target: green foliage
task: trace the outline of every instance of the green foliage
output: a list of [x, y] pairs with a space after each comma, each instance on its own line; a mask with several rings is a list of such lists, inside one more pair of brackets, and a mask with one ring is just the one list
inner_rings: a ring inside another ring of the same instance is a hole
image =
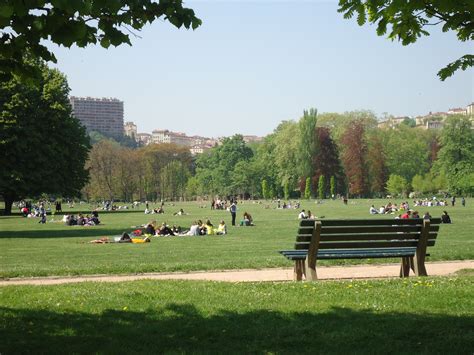
[[[450, 1], [414, 1], [376, 0], [339, 0], [339, 7], [338, 12], [344, 13], [344, 18], [349, 19], [357, 14], [357, 23], [361, 26], [368, 22], [372, 24], [377, 24], [376, 32], [380, 36], [388, 34], [388, 39], [401, 41], [402, 45], [408, 45], [416, 42], [420, 37], [429, 35], [428, 26], [442, 24], [442, 32], [455, 31], [459, 41], [474, 41], [474, 26], [472, 1], [468, 0]], [[442, 81], [451, 76], [459, 69], [464, 70], [474, 66], [474, 56], [468, 54], [449, 64], [437, 73]]]
[[422, 193], [426, 191], [425, 179], [421, 176], [419, 175], [415, 175], [412, 180], [411, 185], [414, 192]]
[[386, 188], [389, 193], [395, 196], [402, 195], [400, 196], [404, 196], [407, 194], [408, 190], [408, 185], [407, 180], [403, 177], [398, 175], [392, 174], [391, 174], [387, 182], [387, 188]]
[[331, 197], [334, 196], [336, 196], [336, 184], [335, 177], [333, 176], [331, 176], [330, 181], [330, 191]]
[[[217, 194], [224, 196], [235, 194], [256, 192], [261, 189], [258, 185], [258, 180], [253, 177], [259, 171], [258, 166], [251, 164], [253, 153], [252, 149], [247, 146], [241, 135], [236, 135], [230, 138], [224, 138], [221, 145], [211, 149], [197, 158], [196, 165], [196, 176], [201, 186], [202, 191], [206, 194]], [[247, 192], [246, 185], [251, 185], [251, 187]]]
[[290, 190], [289, 183], [287, 180], [284, 184], [283, 188], [284, 190], [284, 199], [288, 200], [290, 197]]
[[474, 132], [472, 129], [472, 123], [469, 117], [451, 117], [447, 119], [442, 133], [441, 140], [442, 146], [439, 152], [439, 164], [441, 168], [446, 174], [449, 189], [452, 193], [461, 194], [470, 194], [474, 193]]
[[297, 152], [298, 156], [299, 167], [300, 176], [314, 176], [314, 171], [313, 156], [316, 155], [317, 145], [316, 127], [317, 121], [317, 109], [311, 108], [309, 111], [305, 110], [303, 116], [298, 123], [300, 140], [299, 143], [299, 148]]
[[411, 181], [414, 175], [425, 175], [429, 170], [430, 166], [429, 161], [431, 137], [430, 133], [420, 128], [411, 128], [404, 125], [400, 125], [396, 128], [383, 132], [384, 138], [383, 146], [390, 147], [386, 151], [386, 164], [390, 174], [403, 176], [407, 181]]
[[[69, 88], [65, 77], [58, 70], [50, 69], [43, 64], [30, 62], [42, 76], [36, 83], [26, 83], [15, 78], [8, 81], [0, 81], [0, 193], [9, 204], [15, 199], [38, 196], [43, 193], [54, 194], [65, 196], [77, 196], [88, 179], [88, 173], [84, 168], [89, 148], [89, 140], [82, 125], [72, 116], [68, 98]], [[9, 213], [10, 207], [7, 206], [5, 213]]]
[[268, 184], [266, 179], [262, 180], [262, 195], [264, 199], [269, 199], [269, 193]]
[[402, 123], [403, 124], [407, 126], [412, 128], [416, 126], [416, 122], [415, 119], [411, 118], [405, 118]]
[[312, 194], [311, 187], [311, 180], [310, 178], [306, 178], [305, 184], [304, 197], [306, 199], [310, 199]]
[[41, 0], [18, 1], [14, 0], [4, 0], [0, 6], [0, 29], [2, 33], [2, 39], [0, 43], [0, 74], [5, 78], [10, 78], [12, 74], [28, 77], [39, 77], [39, 71], [24, 61], [25, 53], [45, 61], [57, 62], [56, 57], [42, 42], [48, 40], [55, 44], [70, 47], [74, 44], [80, 47], [99, 43], [102, 47], [107, 48], [111, 45], [118, 46], [125, 43], [131, 45], [130, 34], [134, 31], [139, 31], [146, 25], [160, 19], [168, 21], [175, 26], [195, 29], [201, 25], [201, 20], [196, 17], [193, 10], [183, 6], [182, 0], [163, 0], [156, 2], [152, 0], [76, 0], [72, 1], [54, 0], [47, 1]]
[[324, 175], [320, 175], [318, 185], [318, 193], [319, 199], [324, 199], [326, 196], [326, 180]]

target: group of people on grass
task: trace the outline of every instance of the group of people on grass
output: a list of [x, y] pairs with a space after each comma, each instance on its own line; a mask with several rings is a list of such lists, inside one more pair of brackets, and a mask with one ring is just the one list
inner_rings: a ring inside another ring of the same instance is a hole
[[156, 222], [157, 221], [152, 221], [145, 225], [143, 230], [143, 234], [148, 237], [155, 236], [189, 236], [212, 235], [227, 235], [227, 227], [224, 220], [221, 221], [216, 228], [209, 218], [204, 222], [200, 220], [193, 221], [189, 229], [185, 230], [179, 226], [174, 225], [171, 227], [164, 221], [159, 227]]
[[71, 226], [94, 226], [100, 224], [99, 215], [97, 211], [94, 211], [90, 214], [84, 215], [80, 213], [76, 215], [72, 214], [66, 214], [64, 215], [62, 220], [66, 225]]
[[[395, 218], [396, 219], [405, 219], [416, 218], [431, 219], [432, 217], [428, 211], [421, 217], [420, 216], [419, 212], [415, 210], [412, 210], [408, 208], [402, 214], [398, 214]], [[451, 219], [447, 211], [443, 211], [443, 215], [441, 217], [442, 223], [451, 223]], [[382, 211], [382, 207], [381, 207], [380, 212], [372, 205], [369, 210], [370, 215], [371, 214], [385, 214], [381, 212]], [[408, 207], [408, 203], [403, 203], [404, 207], [404, 208]], [[393, 214], [393, 211], [389, 213]]]
[[298, 215], [298, 219], [316, 219], [317, 217], [313, 215], [311, 211], [309, 209], [306, 213], [305, 209], [302, 209], [300, 213]]

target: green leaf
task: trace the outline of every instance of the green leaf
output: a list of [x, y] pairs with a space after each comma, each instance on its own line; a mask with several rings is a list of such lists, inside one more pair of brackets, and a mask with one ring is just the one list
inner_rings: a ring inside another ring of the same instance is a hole
[[108, 37], [103, 37], [100, 41], [100, 43], [102, 47], [108, 49], [110, 45], [110, 41]]
[[14, 11], [14, 7], [12, 5], [6, 4], [2, 4], [4, 5], [0, 5], [0, 17], [7, 18], [11, 17], [12, 16]]

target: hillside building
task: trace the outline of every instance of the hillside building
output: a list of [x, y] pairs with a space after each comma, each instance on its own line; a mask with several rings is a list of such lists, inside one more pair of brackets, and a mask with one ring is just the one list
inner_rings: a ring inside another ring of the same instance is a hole
[[85, 127], [88, 132], [95, 131], [110, 137], [121, 137], [124, 133], [124, 102], [114, 98], [71, 97], [70, 98], [73, 114], [81, 123]]

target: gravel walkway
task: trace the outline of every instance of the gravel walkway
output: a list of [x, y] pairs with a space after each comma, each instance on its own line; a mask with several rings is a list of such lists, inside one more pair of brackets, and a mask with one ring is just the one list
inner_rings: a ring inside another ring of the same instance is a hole
[[[151, 273], [131, 275], [97, 275], [70, 277], [21, 278], [16, 278], [0, 280], [0, 286], [17, 285], [50, 285], [91, 281], [98, 282], [116, 282], [140, 280], [146, 279], [159, 280], [206, 280], [215, 281], [238, 282], [279, 281], [289, 281], [293, 280], [293, 268], [271, 268], [273, 269], [209, 271], [182, 273]], [[369, 265], [317, 267], [318, 278], [323, 280], [334, 279], [358, 279], [398, 277], [400, 264], [379, 264], [377, 265]], [[474, 260], [466, 260], [462, 261], [431, 262], [426, 264], [428, 275], [435, 276], [450, 275], [462, 269], [474, 269]]]

